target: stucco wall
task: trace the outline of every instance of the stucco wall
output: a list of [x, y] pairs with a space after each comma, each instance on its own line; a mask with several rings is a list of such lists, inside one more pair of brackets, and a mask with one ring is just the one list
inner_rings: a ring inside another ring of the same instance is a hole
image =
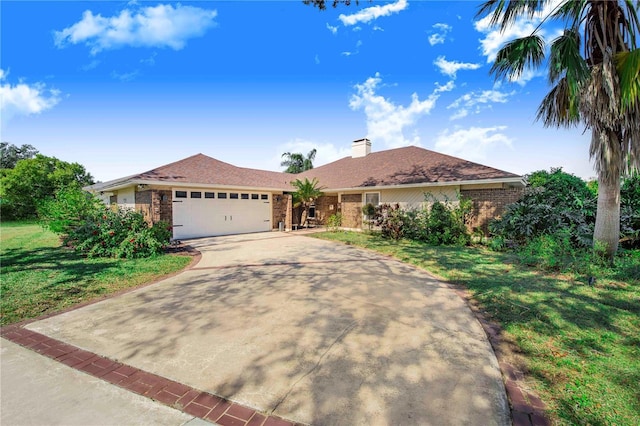
[[[419, 188], [393, 189], [380, 190], [380, 202], [383, 204], [393, 204], [398, 203], [404, 209], [419, 209], [431, 204], [431, 200], [457, 202], [458, 198], [457, 193], [459, 186], [449, 186], [445, 187]], [[425, 198], [426, 193], [431, 194]], [[374, 191], [366, 191], [369, 192], [376, 192]]]
[[134, 186], [130, 188], [126, 188], [118, 191], [117, 196], [117, 204], [122, 208], [135, 209], [136, 205], [136, 198]]

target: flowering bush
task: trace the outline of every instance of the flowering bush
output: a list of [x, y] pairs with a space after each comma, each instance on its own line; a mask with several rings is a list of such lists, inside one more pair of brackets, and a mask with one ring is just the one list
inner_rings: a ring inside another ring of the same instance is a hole
[[[58, 198], [49, 202], [40, 212], [44, 224], [56, 233], [61, 234], [64, 244], [90, 257], [142, 258], [159, 254], [168, 244], [171, 237], [171, 227], [167, 222], [161, 221], [149, 227], [141, 213], [126, 209], [111, 209], [100, 203], [84, 203], [85, 198], [65, 192], [59, 194]], [[78, 200], [83, 200], [82, 209], [78, 208]]]

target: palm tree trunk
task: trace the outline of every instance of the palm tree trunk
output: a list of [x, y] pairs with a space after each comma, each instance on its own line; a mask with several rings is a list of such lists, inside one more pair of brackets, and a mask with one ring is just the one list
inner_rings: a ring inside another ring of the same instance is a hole
[[619, 174], [607, 180], [600, 177], [598, 179], [598, 195], [596, 220], [594, 234], [594, 245], [599, 242], [604, 245], [606, 257], [612, 261], [618, 247], [620, 232], [620, 178]]

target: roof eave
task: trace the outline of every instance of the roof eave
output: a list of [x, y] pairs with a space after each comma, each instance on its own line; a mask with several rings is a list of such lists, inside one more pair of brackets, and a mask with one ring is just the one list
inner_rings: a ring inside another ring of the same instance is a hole
[[139, 185], [145, 185], [192, 188], [209, 188], [230, 189], [234, 189], [252, 191], [262, 191], [266, 192], [281, 191], [286, 191], [290, 188], [280, 187], [248, 186], [232, 185], [209, 183], [200, 183], [178, 182], [151, 180], [139, 179], [131, 179], [126, 181], [116, 182], [112, 185], [106, 185], [102, 187], [96, 188], [85, 187], [85, 190], [90, 190], [96, 192], [104, 192], [113, 191]]
[[390, 189], [418, 188], [423, 187], [436, 187], [451, 186], [474, 185], [493, 184], [500, 183], [515, 184], [518, 186], [525, 187], [524, 177], [516, 176], [517, 177], [497, 178], [472, 180], [435, 182], [427, 182], [411, 184], [382, 185], [370, 186], [347, 187], [343, 188], [328, 188], [324, 189], [324, 192], [336, 192], [359, 191]]

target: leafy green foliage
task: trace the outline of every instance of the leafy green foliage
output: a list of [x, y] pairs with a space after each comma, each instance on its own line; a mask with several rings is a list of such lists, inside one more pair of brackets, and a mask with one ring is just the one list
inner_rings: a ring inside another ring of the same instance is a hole
[[63, 242], [77, 251], [89, 257], [142, 258], [160, 254], [170, 241], [171, 233], [171, 228], [168, 223], [161, 221], [156, 223], [149, 227], [141, 213], [130, 210], [121, 209], [113, 210], [105, 208], [102, 212], [97, 212], [84, 220], [83, 224], [70, 230], [68, 234], [63, 235]]
[[[404, 210], [398, 205], [382, 204], [377, 210], [374, 223], [379, 227], [383, 237], [398, 240], [402, 238], [426, 242], [432, 245], [465, 245], [470, 243], [471, 239], [464, 222], [471, 209], [471, 201], [460, 197], [459, 203], [455, 204], [448, 201], [442, 202], [437, 200], [433, 201], [430, 208]], [[431, 195], [425, 194], [426, 199], [433, 199]]]
[[335, 213], [330, 216], [327, 220], [327, 224], [326, 225], [329, 231], [332, 232], [337, 232], [341, 226], [342, 224], [342, 214], [340, 213]]
[[621, 192], [621, 222], [620, 222], [622, 241], [622, 245], [627, 248], [640, 248], [640, 173], [636, 173], [623, 181]]
[[7, 142], [2, 142], [0, 145], [0, 169], [13, 169], [19, 160], [34, 158], [33, 157], [39, 152], [32, 145], [24, 144], [19, 147]]
[[43, 224], [52, 231], [59, 234], [65, 234], [80, 226], [86, 219], [90, 217], [96, 212], [102, 212], [104, 205], [98, 198], [76, 186], [62, 188], [56, 193], [54, 198], [46, 199], [38, 208], [38, 215]]
[[392, 205], [388, 204], [383, 204], [377, 207], [375, 222], [376, 226], [379, 226], [383, 237], [398, 240], [402, 238], [404, 234], [403, 229], [405, 225], [405, 212], [400, 208], [399, 204]]
[[290, 184], [297, 189], [293, 194], [293, 206], [299, 209], [298, 223], [301, 224], [302, 212], [306, 213], [308, 218], [309, 208], [312, 202], [323, 195], [322, 189], [319, 185], [318, 179], [314, 178], [310, 181], [307, 177], [303, 180], [297, 179]]
[[53, 157], [48, 157], [38, 154], [35, 158], [19, 160], [14, 169], [5, 169], [0, 182], [0, 191], [2, 214], [2, 220], [33, 218], [37, 217], [37, 208], [39, 204], [52, 197], [58, 190], [69, 187], [80, 187], [92, 184], [93, 179], [83, 166], [77, 163], [68, 163]]
[[281, 162], [281, 166], [286, 167], [285, 173], [297, 174], [305, 171], [313, 169], [313, 161], [315, 158], [317, 152], [316, 149], [312, 149], [307, 155], [306, 157], [301, 153], [293, 153], [287, 152], [282, 155], [286, 159]]
[[563, 172], [561, 167], [550, 171], [537, 171], [527, 176], [528, 185], [525, 189], [523, 197], [518, 201], [507, 206], [501, 218], [490, 223], [490, 231], [494, 236], [498, 236], [505, 240], [511, 240], [521, 245], [525, 245], [537, 237], [544, 235], [552, 235], [568, 229], [572, 243], [576, 246], [587, 246], [591, 244], [591, 237], [595, 220], [596, 199], [583, 180], [573, 175]]
[[160, 254], [170, 241], [171, 235], [171, 228], [168, 223], [162, 221], [156, 223], [149, 227], [141, 213], [126, 209], [109, 209], [92, 195], [74, 187], [62, 189], [56, 194], [56, 198], [43, 203], [40, 210], [43, 224], [52, 231], [61, 235], [64, 244], [89, 257], [142, 258]]

